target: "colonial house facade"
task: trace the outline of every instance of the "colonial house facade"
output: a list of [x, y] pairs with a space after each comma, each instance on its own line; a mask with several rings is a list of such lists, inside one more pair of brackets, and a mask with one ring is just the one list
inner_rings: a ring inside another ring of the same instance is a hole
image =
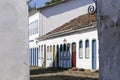
[[92, 15], [87, 14], [80, 16], [79, 17], [72, 20], [68, 23], [64, 24], [63, 26], [59, 27], [43, 36], [38, 38], [39, 39], [39, 43], [40, 55], [41, 57], [39, 61], [39, 65], [41, 66], [45, 65], [47, 67], [52, 67], [69, 68], [75, 67], [77, 68], [94, 69], [98, 69], [99, 67], [99, 65], [98, 42], [97, 30], [96, 25], [97, 25], [96, 20], [96, 15]]
[[[89, 15], [88, 12], [88, 7], [91, 5], [95, 5], [93, 1], [92, 3], [92, 0], [65, 0], [63, 1], [58, 3], [51, 6], [47, 6], [34, 10], [30, 12], [29, 23], [29, 25], [31, 24], [35, 27], [33, 28], [30, 26], [29, 27], [29, 31], [30, 36], [29, 38], [30, 56], [30, 60], [31, 66], [38, 66], [51, 67], [70, 68], [74, 67], [79, 68], [94, 69], [98, 69], [99, 67], [98, 59], [99, 61], [98, 55], [99, 57], [98, 50], [98, 39], [96, 25], [96, 15]], [[34, 29], [32, 33], [32, 31], [31, 29]]]
[[[39, 54], [39, 49], [38, 48], [40, 47], [38, 47], [36, 38], [39, 37], [39, 32], [40, 34], [39, 27], [39, 12], [35, 12], [35, 14], [29, 16], [29, 45], [30, 59], [30, 65], [33, 66], [38, 66], [38, 54], [39, 56], [38, 52]], [[34, 11], [36, 11], [35, 9]]]

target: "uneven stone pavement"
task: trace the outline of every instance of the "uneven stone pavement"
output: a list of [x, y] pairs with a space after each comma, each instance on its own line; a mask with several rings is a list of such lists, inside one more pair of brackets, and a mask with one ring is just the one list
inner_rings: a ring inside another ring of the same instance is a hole
[[30, 74], [30, 80], [98, 80], [98, 74], [99, 76], [98, 72], [91, 72], [90, 70], [80, 71], [78, 70], [74, 71], [71, 69], [72, 70], [62, 69], [57, 69], [49, 68], [51, 69], [42, 68], [39, 68], [35, 69], [31, 69], [30, 72], [31, 76]]

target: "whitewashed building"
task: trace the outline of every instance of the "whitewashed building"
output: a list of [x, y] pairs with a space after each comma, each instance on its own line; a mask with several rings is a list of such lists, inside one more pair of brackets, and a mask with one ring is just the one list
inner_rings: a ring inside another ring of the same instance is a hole
[[[37, 12], [35, 8], [33, 11], [32, 10], [30, 14], [29, 12], [29, 45], [30, 59], [30, 66], [38, 66], [38, 50], [39, 52], [38, 47], [36, 39], [37, 38], [39, 37], [39, 13], [38, 10]], [[35, 12], [35, 13], [34, 14], [34, 12]]]
[[[38, 29], [38, 33], [34, 34], [35, 35], [30, 35], [29, 41], [31, 54], [32, 54], [30, 59], [31, 61], [31, 65], [34, 66], [56, 67], [67, 68], [71, 68], [73, 67], [91, 69], [97, 69], [99, 68], [98, 50], [98, 41], [96, 25], [96, 19], [92, 16], [96, 16], [94, 15], [88, 15], [88, 7], [91, 5], [95, 6], [94, 2], [91, 0], [65, 0], [63, 1], [53, 5], [49, 6], [42, 7], [36, 10], [32, 11], [29, 20], [29, 24], [30, 24], [35, 21], [38, 20], [37, 26], [39, 26]], [[32, 50], [32, 48], [37, 48], [38, 51], [36, 53], [36, 50]], [[33, 55], [34, 51], [36, 55], [33, 56]], [[77, 23], [76, 21], [77, 19]], [[36, 61], [37, 59], [37, 63]]]
[[[52, 31], [48, 33], [42, 37], [39, 38], [40, 42], [39, 41], [40, 51], [40, 56], [44, 55], [45, 60], [44, 61], [44, 64], [46, 64], [46, 67], [52, 67], [69, 68], [75, 67], [77, 68], [94, 69], [99, 69], [99, 63], [98, 44], [98, 40], [96, 24], [96, 15], [92, 15], [86, 14], [81, 16], [80, 16], [72, 20], [68, 23], [64, 24], [63, 26], [59, 27]], [[38, 63], [42, 63], [43, 61], [44, 60], [39, 60], [41, 61]], [[40, 65], [41, 67], [41, 64]]]

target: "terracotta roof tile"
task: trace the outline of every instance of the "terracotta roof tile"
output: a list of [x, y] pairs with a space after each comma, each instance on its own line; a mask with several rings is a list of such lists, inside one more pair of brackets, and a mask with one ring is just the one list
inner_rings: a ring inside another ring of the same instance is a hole
[[85, 26], [90, 24], [94, 22], [96, 22], [96, 14], [92, 15], [88, 14], [84, 15], [83, 15], [76, 18], [67, 23], [65, 23], [65, 24], [61, 26], [46, 34], [46, 35], [60, 32], [65, 31], [71, 29], [75, 29], [73, 30], [78, 29], [85, 27]]

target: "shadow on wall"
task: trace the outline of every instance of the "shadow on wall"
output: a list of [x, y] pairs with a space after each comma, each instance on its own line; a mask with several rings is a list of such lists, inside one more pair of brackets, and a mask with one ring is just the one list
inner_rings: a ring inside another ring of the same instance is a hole
[[41, 14], [45, 16], [47, 18], [51, 17], [51, 16], [60, 14], [65, 12], [70, 11], [75, 9], [86, 5], [89, 4], [93, 3], [93, 0], [68, 0], [68, 1], [61, 4], [58, 4], [54, 7], [52, 7], [52, 6], [45, 9], [41, 10]]
[[83, 77], [76, 77], [70, 76], [60, 75], [57, 75], [53, 76], [42, 76], [31, 78], [29, 79], [32, 80], [99, 80], [97, 78], [93, 78]]

